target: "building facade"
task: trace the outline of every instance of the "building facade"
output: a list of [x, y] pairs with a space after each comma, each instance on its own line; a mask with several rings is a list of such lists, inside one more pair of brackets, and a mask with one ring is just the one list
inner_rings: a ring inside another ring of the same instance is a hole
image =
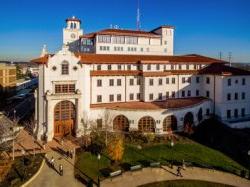
[[[81, 135], [85, 133], [93, 126], [100, 128], [107, 128], [112, 131], [127, 131], [138, 130], [146, 133], [151, 132], [162, 134], [172, 131], [188, 131], [213, 114], [219, 119], [230, 126], [239, 128], [250, 127], [250, 85], [250, 72], [228, 66], [227, 62], [195, 54], [179, 56], [173, 56], [173, 27], [163, 26], [149, 32], [139, 31], [106, 29], [99, 32], [81, 35], [80, 20], [74, 17], [67, 19], [67, 27], [64, 31], [64, 45], [61, 50], [53, 55], [45, 54], [38, 58], [31, 61], [39, 64], [39, 87], [35, 95], [36, 99], [36, 111], [35, 115], [37, 124], [35, 131], [39, 139], [45, 138], [50, 141], [55, 137], [61, 137], [68, 134]], [[85, 49], [86, 45], [91, 47]], [[131, 51], [131, 47], [136, 48]]]
[[0, 64], [0, 92], [6, 92], [10, 91], [14, 89], [16, 85], [16, 67], [14, 65], [4, 64]]

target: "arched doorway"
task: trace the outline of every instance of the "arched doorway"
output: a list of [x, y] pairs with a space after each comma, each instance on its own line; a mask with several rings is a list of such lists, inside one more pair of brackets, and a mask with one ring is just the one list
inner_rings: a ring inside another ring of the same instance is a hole
[[177, 130], [177, 120], [175, 116], [173, 115], [169, 116], [167, 116], [163, 121], [163, 130], [164, 132], [168, 131], [169, 132]]
[[123, 115], [119, 115], [115, 117], [113, 121], [113, 129], [116, 131], [123, 131], [128, 132], [129, 130], [129, 120]]
[[57, 137], [62, 137], [66, 135], [73, 134], [73, 130], [74, 130], [76, 114], [74, 105], [72, 102], [68, 101], [62, 101], [58, 103], [57, 104], [54, 109], [54, 136]]
[[201, 107], [198, 112], [198, 121], [201, 122], [203, 118], [203, 112]]
[[142, 132], [155, 132], [155, 128], [156, 124], [154, 119], [153, 118], [149, 116], [144, 116], [146, 117], [142, 117], [139, 121], [138, 126], [138, 130]]
[[194, 123], [194, 118], [192, 113], [190, 112], [188, 112], [184, 117], [184, 132], [188, 133], [192, 133], [193, 132], [192, 128]]

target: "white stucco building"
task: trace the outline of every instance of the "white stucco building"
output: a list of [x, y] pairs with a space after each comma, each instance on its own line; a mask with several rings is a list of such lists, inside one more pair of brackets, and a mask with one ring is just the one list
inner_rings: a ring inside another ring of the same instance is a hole
[[203, 120], [213, 115], [230, 126], [238, 128], [250, 127], [250, 72], [228, 66], [226, 62], [216, 59], [194, 54], [190, 55], [178, 56], [173, 56], [174, 30], [173, 26], [163, 26], [148, 32], [144, 31], [109, 29], [84, 35], [80, 25], [80, 20], [74, 17], [66, 20], [67, 25], [63, 32], [63, 46], [61, 50], [52, 55], [44, 54], [39, 58], [31, 60], [39, 65], [39, 88], [36, 94], [36, 131], [38, 138], [47, 137], [49, 141], [54, 137], [61, 136], [71, 133], [77, 136], [83, 134], [93, 125], [103, 129], [109, 123], [109, 129], [126, 131], [133, 130], [139, 130], [144, 132], [167, 133], [171, 130], [188, 130], [193, 126], [198, 124]]

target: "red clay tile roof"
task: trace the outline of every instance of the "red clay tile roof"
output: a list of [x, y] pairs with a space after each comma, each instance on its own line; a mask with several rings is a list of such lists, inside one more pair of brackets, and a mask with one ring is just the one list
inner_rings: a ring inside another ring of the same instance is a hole
[[208, 66], [200, 70], [199, 69], [199, 74], [205, 74], [220, 75], [229, 76], [234, 75], [238, 76], [236, 75], [250, 75], [250, 71], [245, 70], [233, 67], [227, 66], [229, 65], [219, 64], [212, 64]]
[[183, 108], [193, 106], [201, 103], [205, 101], [209, 101], [209, 99], [202, 97], [192, 97], [194, 98], [189, 98], [173, 99], [169, 99], [165, 101], [145, 102], [129, 102], [113, 103], [93, 104], [90, 105], [90, 108], [95, 108], [99, 109], [100, 108], [117, 109], [132, 110], [146, 110], [173, 109]]
[[224, 61], [208, 57], [198, 55], [196, 56], [167, 56], [147, 55], [125, 55], [105, 54], [100, 54], [80, 53], [75, 53], [76, 56], [81, 58], [80, 59], [81, 63], [86, 64], [120, 64], [125, 64], [127, 63], [132, 64], [143, 63], [145, 64], [150, 63], [154, 64], [159, 63], [189, 63], [202, 64], [223, 63], [227, 63]]
[[50, 55], [45, 55], [45, 56], [34, 59], [31, 60], [32, 63], [41, 64], [47, 64], [48, 60]]
[[95, 32], [80, 36], [80, 38], [84, 38], [88, 37], [86, 38], [95, 37], [97, 35], [111, 35], [128, 36], [136, 36], [145, 37], [160, 38], [161, 36], [155, 33], [144, 31], [129, 30], [125, 29], [106, 29], [102, 30]]

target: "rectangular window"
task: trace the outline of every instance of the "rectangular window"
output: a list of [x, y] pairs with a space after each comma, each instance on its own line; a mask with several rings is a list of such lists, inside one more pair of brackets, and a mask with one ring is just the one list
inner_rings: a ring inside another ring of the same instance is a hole
[[160, 65], [158, 63], [156, 66], [157, 71], [158, 70], [160, 70]]
[[124, 44], [125, 42], [125, 37], [123, 36], [113, 36], [112, 39], [113, 43], [116, 44]]
[[134, 84], [134, 79], [130, 79], [130, 86], [133, 86]]
[[112, 102], [114, 101], [114, 95], [109, 95], [109, 101]]
[[101, 65], [97, 65], [97, 70], [101, 70]]
[[228, 79], [227, 82], [228, 82], [228, 86], [231, 86], [231, 79]]
[[149, 63], [147, 66], [147, 70], [151, 70], [151, 65]]
[[109, 35], [99, 35], [98, 38], [98, 42], [103, 43], [110, 43], [111, 41], [111, 36]]
[[102, 119], [98, 119], [96, 120], [97, 126], [98, 129], [102, 129]]
[[182, 83], [185, 83], [185, 77], [182, 77]]
[[180, 93], [182, 93], [182, 97], [185, 97], [185, 91], [184, 90]]
[[244, 117], [245, 115], [245, 108], [242, 108], [241, 111], [241, 116]]
[[159, 93], [158, 95], [158, 99], [161, 100], [162, 100], [162, 93]]
[[129, 96], [130, 100], [134, 100], [134, 94], [132, 92]]
[[63, 93], [74, 93], [75, 91], [75, 84], [56, 84], [55, 87], [55, 92], [56, 94]]
[[206, 97], [210, 98], [208, 97], [210, 97], [210, 92], [208, 91], [206, 91]]
[[141, 80], [138, 76], [137, 81], [137, 85], [140, 85], [141, 84]]
[[175, 78], [172, 78], [172, 84], [175, 84]]
[[149, 94], [149, 100], [153, 100], [153, 94], [151, 94], [153, 93]]
[[245, 85], [246, 83], [245, 78], [242, 78], [242, 85]]
[[209, 116], [210, 114], [210, 109], [208, 107], [206, 110], [206, 115]]
[[199, 90], [196, 90], [196, 95], [197, 97], [200, 96]]
[[230, 101], [231, 99], [231, 94], [229, 92], [227, 95], [227, 100]]
[[137, 100], [140, 100], [141, 98], [141, 94], [139, 93], [137, 93]]
[[117, 94], [117, 101], [121, 101], [121, 94]]
[[171, 65], [171, 70], [174, 70], [174, 65]]
[[121, 86], [121, 79], [117, 79], [117, 86]]
[[192, 96], [191, 95], [191, 91], [189, 89], [188, 91], [188, 97]]
[[131, 64], [127, 65], [127, 70], [131, 70], [131, 65], [129, 65]]
[[61, 66], [62, 70], [61, 68], [62, 72], [61, 71], [62, 75], [68, 75], [69, 73], [69, 67], [68, 63], [63, 63]]
[[110, 65], [108, 65], [107, 68], [108, 70], [112, 70], [112, 66]]
[[158, 81], [159, 85], [162, 85], [162, 80], [161, 77]]
[[191, 77], [188, 77], [187, 80], [187, 82], [191, 84]]
[[138, 38], [136, 37], [126, 37], [126, 44], [137, 44], [138, 42]]
[[154, 80], [153, 79], [149, 79], [149, 85], [152, 86], [153, 86]]
[[121, 65], [117, 65], [117, 69], [120, 70], [122, 69], [122, 66]]
[[101, 95], [97, 95], [97, 102], [102, 102], [102, 96]]
[[210, 78], [208, 77], [206, 77], [206, 83], [209, 84], [210, 84]]
[[175, 98], [175, 93], [176, 92], [172, 91], [172, 98]]
[[231, 110], [227, 110], [227, 118], [230, 119], [231, 117]]
[[238, 109], [234, 109], [234, 117], [237, 118], [238, 118]]
[[197, 65], [194, 65], [194, 69], [196, 70], [197, 69]]
[[170, 98], [169, 97], [169, 91], [167, 91], [166, 94], [166, 99]]
[[166, 84], [169, 84], [169, 78], [166, 78]]
[[241, 99], [244, 100], [245, 98], [245, 92], [242, 92], [241, 95]]
[[109, 82], [109, 86], [114, 86], [114, 79], [110, 79]]
[[186, 65], [186, 69], [189, 70], [189, 65]]
[[101, 87], [102, 85], [102, 81], [103, 80], [99, 79], [97, 81], [97, 87]]
[[233, 99], [238, 100], [238, 93], [235, 93], [235, 98]]
[[196, 77], [196, 83], [200, 83], [200, 77]]
[[182, 65], [178, 65], [180, 71], [182, 69]]

